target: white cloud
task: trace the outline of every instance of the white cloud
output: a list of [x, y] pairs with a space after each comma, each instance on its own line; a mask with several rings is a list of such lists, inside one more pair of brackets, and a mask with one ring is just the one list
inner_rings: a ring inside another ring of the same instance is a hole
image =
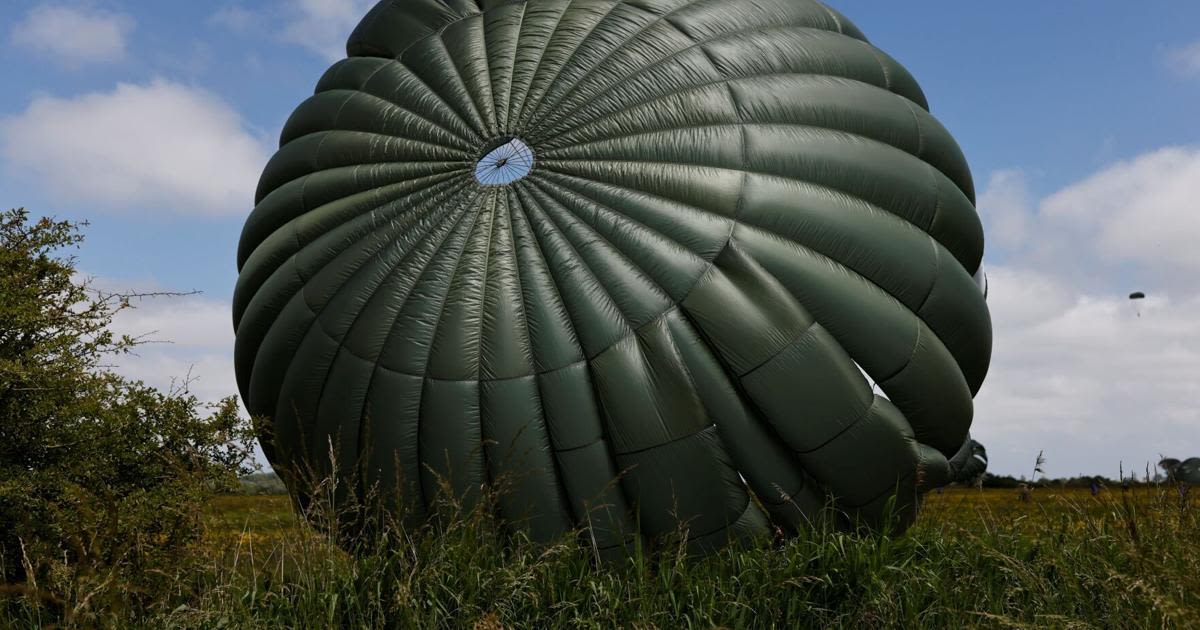
[[1200, 149], [1189, 147], [1168, 147], [1115, 163], [1040, 200], [1031, 200], [1025, 176], [1019, 171], [996, 172], [978, 200], [985, 223], [991, 256], [998, 253], [1004, 259], [1020, 259], [1025, 267], [1053, 273], [1059, 277], [1093, 289], [1101, 289], [1109, 279], [1119, 276], [1130, 282], [1129, 291], [1149, 284], [1161, 288], [1191, 287], [1200, 268], [1200, 250], [1194, 242], [1200, 231], [1200, 209], [1195, 200], [1200, 198]]
[[1115, 475], [1119, 464], [1142, 471], [1147, 461], [1153, 466], [1160, 455], [1192, 456], [1200, 453], [1200, 408], [1194, 403], [1200, 396], [1200, 326], [1200, 293], [1179, 298], [1169, 295], [1150, 296], [1139, 308], [1120, 293], [1084, 294], [1029, 271], [992, 267], [990, 305], [995, 325], [994, 363], [976, 403], [977, 411], [973, 432], [989, 449], [995, 472], [1029, 474], [1038, 451], [1045, 449], [1050, 476], [1065, 476], [1081, 473]]
[[1015, 170], [996, 171], [991, 176], [988, 185], [978, 197], [978, 206], [986, 211], [989, 220], [987, 236], [989, 243], [995, 243], [1007, 249], [1019, 247], [1028, 239], [1031, 220], [1031, 200], [1025, 176], [1022, 172]]
[[[1109, 166], [1042, 199], [1033, 199], [1023, 173], [1012, 171], [995, 173], [979, 199], [990, 246], [988, 273], [995, 338], [992, 368], [977, 401], [976, 435], [989, 447], [995, 472], [1030, 475], [1038, 451], [1045, 448], [1049, 475], [1116, 474], [1119, 462], [1140, 472], [1161, 455], [1200, 456], [1200, 380], [1200, 286], [1194, 282], [1200, 259], [1192, 240], [1200, 233], [1200, 214], [1194, 200], [1200, 197], [1200, 151], [1189, 148], [1164, 148]], [[1130, 290], [1146, 290], [1146, 301], [1129, 301]]]
[[375, 0], [290, 0], [287, 10], [288, 18], [283, 31], [284, 40], [299, 44], [311, 50], [331, 62], [345, 57], [345, 44], [350, 34], [371, 7], [375, 4]]
[[1166, 53], [1166, 61], [1169, 67], [1182, 75], [1191, 77], [1200, 76], [1200, 40], [1190, 44], [1170, 49]]
[[229, 306], [226, 302], [200, 296], [164, 297], [135, 300], [132, 307], [117, 314], [110, 328], [116, 333], [144, 338], [146, 342], [135, 350], [134, 354], [118, 357], [113, 368], [119, 373], [163, 390], [188, 382], [188, 390], [202, 401], [213, 402], [238, 393], [232, 359], [234, 339]]
[[1154, 269], [1200, 272], [1200, 249], [1195, 241], [1200, 232], [1200, 150], [1188, 148], [1165, 148], [1112, 166], [1045, 199], [1040, 207], [1047, 220], [1075, 234], [1088, 235], [1096, 254], [1106, 263], [1134, 262]]
[[49, 194], [63, 201], [87, 203], [88, 209], [151, 208], [159, 214], [244, 214], [252, 204], [256, 181], [269, 153], [264, 141], [249, 132], [238, 113], [216, 96], [199, 89], [163, 80], [156, 80], [147, 85], [119, 84], [113, 91], [91, 93], [68, 99], [46, 96], [37, 97], [23, 113], [0, 121], [0, 157], [13, 172], [38, 182]]
[[134, 20], [126, 15], [44, 4], [36, 6], [27, 13], [24, 19], [13, 27], [11, 35], [13, 44], [54, 58], [65, 65], [72, 66], [117, 62], [125, 58], [128, 36], [134, 27]]
[[248, 31], [259, 22], [260, 16], [256, 13], [238, 6], [230, 6], [218, 10], [208, 19], [211, 24], [217, 25], [239, 33], [244, 33]]
[[264, 22], [280, 23], [279, 36], [282, 41], [302, 46], [327, 61], [332, 62], [345, 58], [348, 36], [378, 0], [280, 0], [271, 8], [249, 10], [237, 5], [228, 6], [217, 11], [208, 19], [212, 23], [238, 33], [248, 33], [254, 31]]

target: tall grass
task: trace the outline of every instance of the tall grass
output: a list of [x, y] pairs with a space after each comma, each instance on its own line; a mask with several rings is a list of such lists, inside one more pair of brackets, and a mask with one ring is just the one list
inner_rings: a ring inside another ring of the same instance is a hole
[[[1085, 492], [1042, 493], [1030, 504], [1007, 492], [952, 491], [931, 498], [916, 527], [904, 536], [862, 536], [817, 526], [792, 539], [724, 550], [708, 557], [689, 557], [680, 541], [632, 549], [628, 560], [597, 563], [585, 544], [573, 538], [542, 546], [497, 526], [486, 499], [468, 511], [450, 502], [427, 527], [383, 527], [353, 556], [342, 551], [335, 528], [315, 529], [290, 516], [278, 498], [225, 498], [195, 565], [178, 573], [172, 595], [145, 618], [110, 620], [114, 626], [234, 628], [283, 627], [652, 628], [767, 627], [1200, 627], [1200, 520], [1195, 499], [1168, 487], [1089, 495]], [[11, 608], [0, 625], [25, 626], [35, 621]]]

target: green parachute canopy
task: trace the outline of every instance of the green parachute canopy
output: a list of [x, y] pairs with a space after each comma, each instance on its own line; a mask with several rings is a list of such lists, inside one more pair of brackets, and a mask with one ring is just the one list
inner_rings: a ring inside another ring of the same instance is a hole
[[1171, 480], [1182, 482], [1194, 485], [1200, 485], [1200, 458], [1191, 458], [1181, 461], [1177, 459], [1167, 458], [1161, 461], [1159, 465], [1164, 469]]
[[444, 488], [471, 502], [484, 484], [510, 479], [499, 506], [503, 517], [541, 541], [585, 525], [601, 549], [686, 528], [699, 549], [798, 525], [820, 513], [830, 495], [844, 516], [876, 524], [894, 495], [905, 523], [912, 519], [920, 493], [986, 466], [986, 457], [968, 441], [974, 398], [989, 367], [991, 331], [981, 264], [984, 242], [970, 171], [952, 136], [932, 117], [916, 80], [839, 13], [813, 0], [388, 0], [373, 8], [349, 39], [349, 58], [334, 64], [287, 122], [242, 234], [234, 309], [237, 377], [248, 410], [265, 419], [263, 448], [302, 501], [308, 499], [301, 475], [338, 475], [345, 500], [377, 490], [388, 506], [419, 522]]

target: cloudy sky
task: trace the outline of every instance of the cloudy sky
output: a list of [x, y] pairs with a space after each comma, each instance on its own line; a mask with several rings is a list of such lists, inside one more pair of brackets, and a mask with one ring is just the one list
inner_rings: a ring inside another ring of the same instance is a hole
[[[1200, 3], [1174, 0], [1014, 0], [1006, 2], [830, 0], [921, 81], [936, 114], [959, 139], [974, 169], [988, 238], [987, 260], [996, 340], [992, 371], [978, 400], [974, 434], [988, 445], [995, 473], [1030, 474], [1038, 451], [1044, 450], [1051, 476], [1139, 469], [1163, 455], [1200, 455], [1200, 142]], [[242, 220], [250, 209], [256, 179], [289, 112], [305, 97], [328, 64], [343, 54], [344, 39], [372, 0], [213, 0], [200, 3], [147, 0], [4, 0], [0, 14], [0, 204], [90, 222], [79, 266], [105, 286], [200, 291], [198, 296], [144, 303], [117, 322], [122, 329], [174, 342], [149, 346], [122, 369], [155, 385], [192, 373], [193, 391], [208, 399], [234, 393], [229, 302], [236, 274], [234, 253]], [[1126, 298], [1135, 289], [1149, 295], [1139, 309]]]

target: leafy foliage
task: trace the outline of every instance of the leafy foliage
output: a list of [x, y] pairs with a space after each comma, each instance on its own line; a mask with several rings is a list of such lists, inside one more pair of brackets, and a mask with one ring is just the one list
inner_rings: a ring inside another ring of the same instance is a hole
[[74, 257], [61, 255], [83, 240], [76, 224], [42, 218], [33, 222], [24, 209], [0, 213], [0, 572], [8, 597], [7, 606], [27, 606], [50, 617], [87, 622], [97, 614], [144, 606], [170, 584], [166, 576], [185, 560], [202, 532], [202, 507], [216, 491], [234, 487], [249, 458], [251, 436], [233, 397], [209, 408], [187, 392], [186, 382], [168, 393], [119, 376], [104, 362], [135, 349], [142, 339], [114, 335], [109, 328], [115, 314], [155, 295], [113, 293], [96, 290], [76, 273]]

